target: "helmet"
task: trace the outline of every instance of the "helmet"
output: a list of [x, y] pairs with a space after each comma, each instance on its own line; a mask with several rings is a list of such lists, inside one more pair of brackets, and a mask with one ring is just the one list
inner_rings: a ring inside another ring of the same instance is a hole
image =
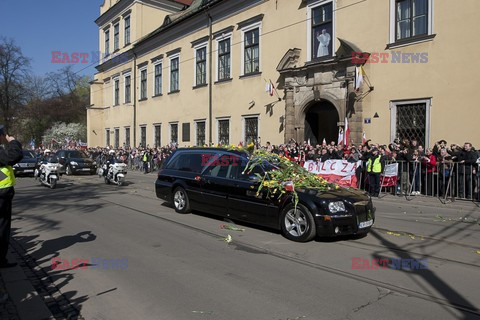
[[111, 155], [115, 154], [115, 151], [113, 150], [109, 150], [109, 154]]
[[51, 152], [51, 150], [47, 149], [44, 150], [44, 155], [50, 154]]

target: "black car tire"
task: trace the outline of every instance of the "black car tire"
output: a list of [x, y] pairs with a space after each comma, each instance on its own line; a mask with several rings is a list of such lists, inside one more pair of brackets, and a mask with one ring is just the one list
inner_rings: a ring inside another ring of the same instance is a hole
[[69, 176], [73, 174], [73, 172], [70, 166], [71, 165], [67, 165], [65, 173]]
[[310, 241], [314, 239], [316, 235], [316, 227], [315, 222], [313, 216], [309, 210], [303, 205], [299, 203], [297, 205], [296, 211], [293, 203], [290, 203], [283, 209], [280, 216], [280, 220], [281, 230], [284, 237], [290, 240], [298, 242], [306, 242]]
[[191, 212], [189, 200], [188, 196], [185, 189], [182, 187], [176, 187], [172, 195], [172, 200], [174, 208], [177, 213], [187, 213]]

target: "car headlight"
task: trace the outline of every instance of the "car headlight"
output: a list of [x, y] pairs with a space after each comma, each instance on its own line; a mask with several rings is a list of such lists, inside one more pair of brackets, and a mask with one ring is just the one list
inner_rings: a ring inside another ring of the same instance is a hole
[[77, 162], [73, 161], [72, 161], [69, 163], [73, 166], [77, 166], [79, 164]]
[[339, 201], [335, 202], [330, 202], [328, 206], [330, 213], [344, 212], [346, 211], [344, 203], [342, 201]]

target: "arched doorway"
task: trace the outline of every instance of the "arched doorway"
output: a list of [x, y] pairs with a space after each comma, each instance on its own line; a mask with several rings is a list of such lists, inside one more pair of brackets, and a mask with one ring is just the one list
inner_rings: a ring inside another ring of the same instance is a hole
[[304, 140], [308, 142], [309, 138], [312, 145], [321, 144], [324, 138], [329, 143], [333, 141], [337, 142], [338, 138], [338, 128], [337, 124], [339, 121], [339, 116], [337, 110], [334, 105], [327, 101], [323, 101], [319, 102], [316, 102], [306, 109], [305, 114], [305, 130], [304, 132], [305, 136]]

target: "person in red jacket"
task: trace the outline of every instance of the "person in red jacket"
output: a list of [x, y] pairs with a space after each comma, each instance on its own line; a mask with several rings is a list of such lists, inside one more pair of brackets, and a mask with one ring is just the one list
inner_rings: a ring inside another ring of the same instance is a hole
[[433, 196], [435, 192], [435, 175], [437, 167], [437, 160], [431, 148], [428, 148], [422, 161], [424, 166], [426, 167], [426, 195], [431, 196]]

